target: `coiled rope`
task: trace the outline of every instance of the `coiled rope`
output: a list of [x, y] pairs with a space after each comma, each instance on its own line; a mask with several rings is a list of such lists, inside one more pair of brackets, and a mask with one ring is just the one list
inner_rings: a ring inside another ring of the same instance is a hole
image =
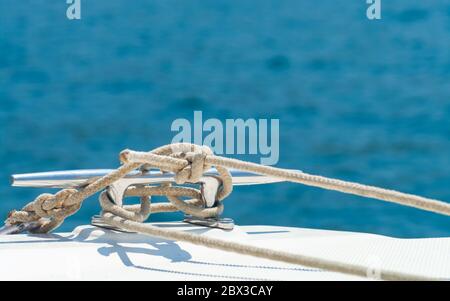
[[[223, 211], [222, 201], [232, 192], [232, 179], [227, 167], [278, 178], [288, 181], [396, 203], [450, 216], [450, 204], [441, 201], [385, 189], [289, 170], [262, 165], [214, 155], [208, 147], [185, 143], [178, 143], [160, 147], [149, 152], [139, 152], [128, 150], [122, 151], [120, 155], [121, 166], [112, 172], [98, 179], [85, 187], [78, 189], [64, 189], [55, 194], [42, 194], [18, 211], [14, 210], [10, 212], [5, 224], [14, 225], [30, 222], [38, 222], [39, 227], [33, 229], [33, 233], [47, 233], [58, 227], [69, 216], [77, 212], [85, 199], [107, 187], [133, 170], [139, 169], [144, 172], [151, 168], [157, 168], [164, 172], [174, 172], [176, 184], [198, 183], [204, 172], [213, 166], [217, 169], [222, 186], [216, 197], [216, 204], [211, 208], [203, 208], [202, 194], [200, 190], [192, 187], [174, 186], [166, 182], [160, 186], [131, 186], [125, 191], [125, 196], [140, 196], [140, 204], [119, 206], [112, 202], [105, 190], [100, 193], [100, 202], [102, 209], [101, 218], [107, 224], [125, 230], [173, 240], [184, 241], [211, 248], [321, 269], [360, 276], [369, 276], [367, 267], [328, 260], [248, 245], [180, 231], [164, 229], [143, 223], [152, 213], [180, 211], [199, 218], [218, 217]], [[381, 270], [379, 278], [386, 280], [426, 280], [426, 277], [385, 270]], [[152, 204], [150, 200], [153, 195], [166, 196], [169, 202]], [[181, 200], [187, 196], [189, 200]]]

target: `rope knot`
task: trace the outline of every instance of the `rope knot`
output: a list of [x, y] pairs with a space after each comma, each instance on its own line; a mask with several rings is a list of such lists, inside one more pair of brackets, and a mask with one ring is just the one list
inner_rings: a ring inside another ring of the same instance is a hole
[[73, 205], [65, 206], [65, 201], [78, 191], [75, 189], [64, 189], [54, 194], [56, 195], [46, 193], [39, 195], [33, 204], [33, 210], [39, 217], [44, 218], [56, 217], [59, 218], [64, 218], [69, 215], [74, 209], [79, 207], [79, 202], [77, 202]]
[[175, 182], [178, 184], [183, 184], [187, 182], [192, 183], [197, 183], [200, 179], [204, 172], [211, 168], [211, 165], [206, 163], [207, 156], [213, 154], [212, 150], [206, 146], [202, 146], [194, 145], [192, 149], [186, 152], [176, 152], [172, 154], [174, 158], [175, 157], [184, 159], [187, 161], [187, 165], [180, 170], [176, 172], [175, 177]]
[[75, 199], [69, 203], [68, 199], [78, 192], [76, 189], [63, 189], [54, 195], [46, 193], [40, 195], [33, 201], [29, 203], [20, 210], [18, 211], [14, 210], [9, 213], [6, 222], [8, 224], [17, 224], [35, 221], [39, 221], [39, 227], [28, 231], [35, 233], [46, 233], [59, 226], [63, 222], [65, 218], [77, 212], [81, 206], [82, 200]]

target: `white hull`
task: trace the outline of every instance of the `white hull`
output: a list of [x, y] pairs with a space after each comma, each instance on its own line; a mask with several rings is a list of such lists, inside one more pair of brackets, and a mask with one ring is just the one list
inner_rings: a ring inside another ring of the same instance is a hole
[[[0, 236], [0, 280], [365, 280], [363, 278], [313, 269], [216, 250], [181, 242], [176, 242], [158, 239], [143, 235], [117, 232], [91, 226], [80, 226], [71, 233], [60, 233], [44, 235], [18, 235]], [[237, 226], [230, 232], [175, 222], [153, 224], [163, 227], [167, 227], [230, 240], [353, 264], [367, 266], [369, 275], [376, 275], [379, 268], [432, 277], [450, 279], [450, 238], [400, 239], [371, 234], [269, 226]]]

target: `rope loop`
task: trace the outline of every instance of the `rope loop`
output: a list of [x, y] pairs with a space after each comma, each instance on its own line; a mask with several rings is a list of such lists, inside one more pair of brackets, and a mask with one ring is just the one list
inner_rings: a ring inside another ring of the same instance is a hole
[[[166, 145], [149, 152], [139, 152], [126, 149], [120, 153], [120, 161], [124, 164], [141, 164], [140, 169], [145, 172], [145, 171], [155, 167], [165, 171], [170, 171], [175, 173], [175, 183], [180, 185], [187, 183], [198, 183], [205, 172], [214, 165], [219, 173], [219, 178], [222, 184], [217, 196], [217, 201], [221, 201], [231, 194], [233, 188], [231, 175], [227, 168], [218, 164], [213, 164], [208, 161], [215, 156], [211, 149], [207, 146], [187, 143], [173, 143], [175, 144]], [[181, 204], [173, 197], [168, 199], [174, 204]], [[219, 207], [217, 213], [223, 211]]]
[[149, 196], [141, 196], [140, 201], [139, 210], [136, 211], [128, 208], [119, 206], [114, 203], [108, 196], [106, 191], [103, 191], [100, 195], [99, 199], [103, 212], [108, 212], [112, 213], [117, 216], [121, 217], [125, 219], [132, 220], [138, 222], [144, 222], [149, 216], [151, 212], [151, 205]]

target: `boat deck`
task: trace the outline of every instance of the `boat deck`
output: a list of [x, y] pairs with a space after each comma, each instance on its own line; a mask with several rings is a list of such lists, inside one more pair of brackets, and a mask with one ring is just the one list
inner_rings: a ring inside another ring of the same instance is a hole
[[[89, 226], [78, 226], [73, 232], [41, 235], [22, 234], [18, 235], [0, 236], [0, 280], [365, 280], [363, 278], [246, 256], [207, 248], [183, 242], [175, 242], [132, 233], [125, 233]], [[354, 264], [368, 266], [368, 272], [375, 275], [378, 268], [387, 269], [450, 280], [450, 238], [400, 239], [377, 235], [361, 233], [271, 226], [237, 226], [231, 231], [207, 228], [179, 222], [170, 223], [154, 223], [154, 225], [237, 241], [244, 243]]]

